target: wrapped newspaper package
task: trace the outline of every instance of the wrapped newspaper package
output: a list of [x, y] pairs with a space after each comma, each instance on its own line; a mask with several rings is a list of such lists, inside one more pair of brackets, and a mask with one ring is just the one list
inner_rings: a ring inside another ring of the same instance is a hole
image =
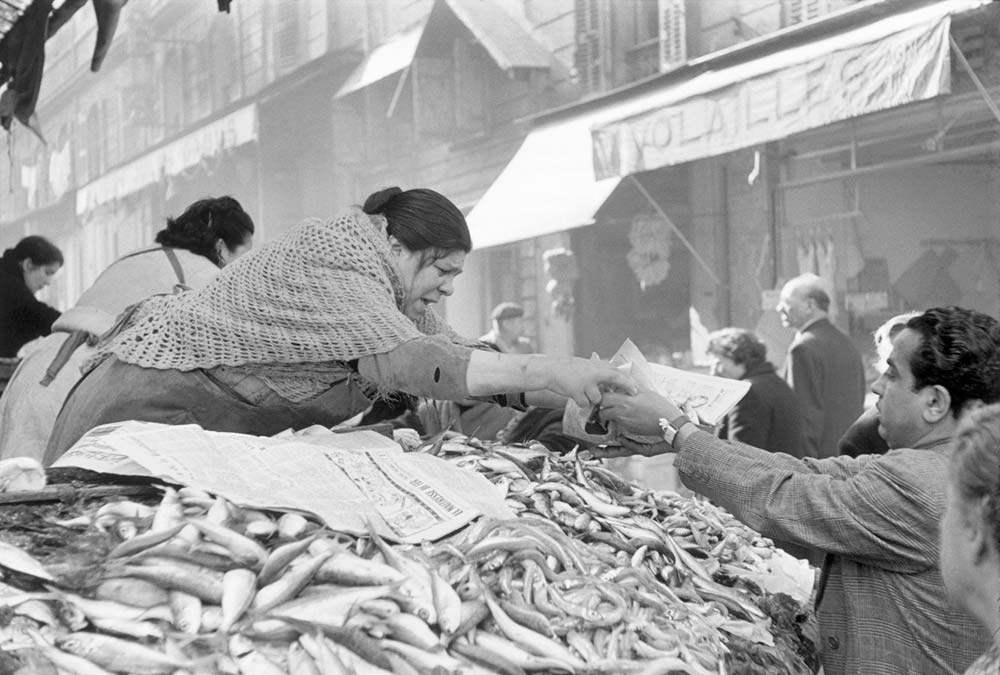
[[[735, 380], [695, 373], [657, 364], [650, 364], [631, 340], [627, 339], [609, 361], [635, 380], [640, 388], [653, 390], [674, 402], [679, 407], [697, 424], [704, 426], [714, 426], [720, 423], [726, 415], [749, 391], [750, 385], [749, 381]], [[642, 444], [658, 443], [662, 438], [630, 434], [620, 431], [614, 423], [607, 424], [605, 433], [594, 433], [587, 428], [596, 430], [594, 425], [597, 408], [584, 410], [571, 399], [565, 409], [563, 421], [564, 432], [576, 438], [598, 445], [617, 445], [621, 436]]]

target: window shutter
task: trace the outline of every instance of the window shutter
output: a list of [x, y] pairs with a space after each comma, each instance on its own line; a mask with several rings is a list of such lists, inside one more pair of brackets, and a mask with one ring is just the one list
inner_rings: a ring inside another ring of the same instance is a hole
[[686, 39], [685, 0], [658, 0], [659, 30], [659, 58], [661, 71], [667, 70], [686, 61]]
[[575, 7], [576, 46], [574, 61], [578, 79], [583, 89], [588, 93], [601, 90], [603, 86], [603, 65], [602, 60], [603, 44], [601, 26], [600, 0], [576, 0]]
[[300, 50], [305, 39], [300, 24], [300, 3], [296, 0], [280, 0], [277, 9], [277, 22], [275, 36], [275, 58], [278, 71], [283, 72], [293, 69], [298, 65]]
[[832, 9], [830, 0], [782, 0], [781, 4], [782, 14], [782, 26], [785, 27], [812, 20], [817, 18], [827, 13]]

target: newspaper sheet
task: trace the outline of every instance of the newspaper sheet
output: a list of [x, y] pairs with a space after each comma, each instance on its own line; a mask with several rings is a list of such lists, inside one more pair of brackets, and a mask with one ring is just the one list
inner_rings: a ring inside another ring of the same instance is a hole
[[403, 452], [397, 442], [371, 431], [268, 437], [206, 431], [197, 425], [165, 425], [131, 421], [97, 427], [87, 434], [55, 463], [53, 467], [75, 467], [104, 473], [154, 476], [170, 482], [194, 486], [222, 496], [239, 505], [311, 513], [335, 530], [359, 534], [367, 532], [369, 521], [383, 537], [406, 543], [434, 540], [455, 531], [480, 515], [497, 518], [513, 518], [501, 491], [482, 476], [432, 455]]
[[[695, 419], [696, 423], [707, 426], [714, 426], [720, 423], [728, 412], [745, 396], [751, 384], [747, 381], [727, 379], [650, 363], [631, 340], [626, 339], [610, 361], [632, 377], [641, 388], [654, 390], [672, 401]], [[571, 399], [567, 404], [563, 420], [564, 431], [571, 436], [595, 443], [614, 444], [620, 432], [611, 425], [607, 434], [590, 434], [585, 429], [586, 422], [592, 411], [581, 408]], [[630, 437], [647, 443], [663, 439], [630, 435]]]

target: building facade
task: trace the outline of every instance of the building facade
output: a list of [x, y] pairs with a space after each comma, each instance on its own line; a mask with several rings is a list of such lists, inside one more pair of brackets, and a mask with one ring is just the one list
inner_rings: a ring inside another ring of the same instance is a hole
[[263, 243], [307, 216], [329, 216], [384, 186], [431, 187], [449, 196], [468, 214], [476, 248], [445, 311], [459, 332], [474, 336], [486, 331], [491, 307], [515, 299], [526, 307], [530, 335], [542, 352], [609, 355], [628, 337], [655, 360], [690, 363], [705, 332], [728, 324], [758, 329], [779, 363], [789, 337], [773, 311], [776, 288], [802, 270], [821, 273], [835, 291], [835, 320], [864, 347], [873, 328], [895, 311], [954, 302], [996, 313], [1000, 289], [997, 262], [997, 54], [996, 8], [985, 0], [712, 0], [266, 0], [232, 3], [228, 14], [205, 0], [153, 0], [127, 6], [114, 44], [100, 74], [87, 73], [94, 28], [91, 13], [81, 11], [50, 40], [38, 114], [44, 142], [22, 126], [6, 137], [8, 162], [0, 163], [0, 245], [7, 247], [27, 233], [45, 234], [62, 246], [68, 262], [47, 299], [65, 308], [115, 257], [150, 243], [166, 218], [201, 196], [232, 193], [254, 216]]

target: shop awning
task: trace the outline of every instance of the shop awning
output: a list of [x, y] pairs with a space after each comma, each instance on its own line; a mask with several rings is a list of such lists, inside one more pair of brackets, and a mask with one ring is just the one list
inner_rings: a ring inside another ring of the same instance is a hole
[[599, 181], [595, 179], [590, 144], [591, 115], [551, 123], [531, 130], [515, 155], [467, 216], [474, 247], [485, 248], [592, 224], [597, 211], [620, 182], [620, 178], [614, 177]]
[[499, 68], [505, 71], [516, 68], [531, 68], [544, 69], [549, 67], [552, 58], [547, 49], [531, 36], [529, 32], [493, 0], [443, 0], [443, 2], [470, 31], [486, 50]]
[[373, 49], [355, 69], [334, 96], [335, 99], [342, 97], [371, 85], [405, 69], [412, 63], [425, 26], [422, 23], [419, 27], [402, 34]]
[[351, 74], [335, 95], [335, 99], [351, 94], [408, 68], [425, 42], [445, 32], [439, 29], [440, 13], [447, 11], [459, 20], [484, 48], [499, 68], [506, 71], [517, 68], [544, 69], [550, 67], [551, 55], [517, 20], [505, 11], [493, 0], [437, 0], [424, 23], [418, 27], [400, 35], [373, 49]]
[[[468, 215], [474, 245], [481, 249], [594, 223], [594, 216], [625, 175], [728, 152], [857, 115], [944, 93], [949, 88], [949, 16], [988, 4], [989, 0], [948, 0], [813, 42], [717, 71], [711, 70], [671, 86], [630, 96], [619, 93], [606, 103], [588, 102], [585, 112], [548, 119], [529, 131], [519, 150]], [[837, 100], [815, 98], [817, 92], [837, 85], [843, 96]], [[858, 62], [874, 57], [875, 65], [859, 70]], [[852, 101], [866, 101], [869, 108], [852, 107]], [[759, 95], [767, 105], [758, 106]]]
[[989, 0], [948, 0], [892, 16], [867, 25], [723, 69], [710, 70], [661, 92], [647, 94], [641, 111], [596, 125], [592, 133], [596, 175], [600, 177], [621, 176], [730, 152], [850, 118], [950, 93], [950, 16], [988, 4]]
[[467, 216], [474, 247], [485, 248], [568, 229], [593, 223], [594, 215], [621, 180], [616, 177], [600, 181], [595, 180], [589, 142], [590, 124], [583, 118], [550, 124], [531, 131], [513, 158]]
[[256, 104], [251, 104], [205, 125], [180, 138], [153, 150], [125, 165], [121, 166], [80, 188], [76, 196], [76, 213], [82, 214], [110, 201], [122, 198], [160, 180], [165, 176], [174, 176], [208, 158], [213, 157], [222, 152], [258, 140], [258, 112]]

